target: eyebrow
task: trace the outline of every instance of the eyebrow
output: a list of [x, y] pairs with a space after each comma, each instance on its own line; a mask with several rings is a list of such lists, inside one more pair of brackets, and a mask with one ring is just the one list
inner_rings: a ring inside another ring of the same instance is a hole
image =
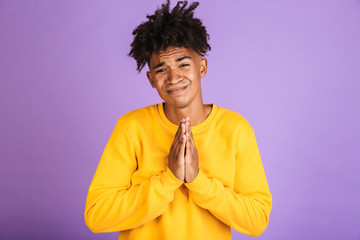
[[160, 67], [164, 65], [166, 63], [164, 62], [160, 62], [160, 63], [156, 65], [151, 69], [155, 70], [155, 69]]
[[[185, 59], [193, 59], [189, 56], [185, 56], [181, 57], [175, 60], [177, 62], [179, 62]], [[162, 67], [165, 63], [166, 62], [161, 62], [157, 64], [151, 69], [155, 70], [157, 68]]]
[[178, 62], [179, 62], [185, 59], [193, 59], [189, 56], [185, 56], [181, 57], [175, 60]]

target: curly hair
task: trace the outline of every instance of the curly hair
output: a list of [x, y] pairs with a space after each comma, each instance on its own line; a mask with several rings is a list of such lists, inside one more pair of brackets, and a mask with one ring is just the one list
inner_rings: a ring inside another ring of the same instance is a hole
[[134, 39], [131, 45], [131, 50], [129, 55], [135, 59], [137, 63], [137, 70], [140, 72], [149, 60], [153, 53], [157, 54], [162, 50], [166, 50], [169, 46], [176, 47], [182, 47], [189, 48], [196, 52], [202, 56], [211, 48], [208, 42], [210, 38], [200, 19], [193, 17], [193, 10], [200, 4], [197, 2], [192, 2], [187, 9], [188, 1], [179, 1], [175, 7], [170, 12], [170, 1], [167, 0], [167, 2], [161, 5], [161, 8], [157, 9], [153, 15], [147, 15], [148, 21], [142, 23], [133, 31]]

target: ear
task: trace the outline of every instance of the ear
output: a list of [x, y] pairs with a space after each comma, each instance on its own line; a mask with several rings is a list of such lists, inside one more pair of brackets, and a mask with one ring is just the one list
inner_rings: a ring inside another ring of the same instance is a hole
[[153, 80], [153, 76], [151, 72], [149, 71], [148, 70], [146, 74], [149, 81], [152, 87], [155, 88], [155, 84]]
[[200, 75], [201, 77], [205, 77], [205, 76], [207, 72], [207, 60], [206, 58], [202, 58], [200, 64]]

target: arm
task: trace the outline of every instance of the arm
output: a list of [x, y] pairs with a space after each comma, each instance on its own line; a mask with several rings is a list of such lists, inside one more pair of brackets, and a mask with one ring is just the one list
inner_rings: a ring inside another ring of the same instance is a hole
[[216, 217], [223, 222], [237, 231], [254, 236], [259, 236], [265, 229], [268, 223], [270, 213], [272, 204], [272, 199], [266, 179], [256, 141], [254, 132], [251, 128], [246, 140], [247, 144], [244, 148], [238, 151], [236, 158], [236, 171], [234, 188], [225, 187], [222, 182], [216, 179], [207, 177], [201, 170], [193, 181], [185, 184], [187, 188], [191, 191], [194, 200], [197, 205], [208, 210]]
[[151, 177], [137, 185], [131, 184], [131, 177], [133, 173], [137, 168], [137, 164], [134, 145], [130, 135], [124, 126], [118, 121], [114, 130], [106, 146], [91, 184], [89, 188], [84, 215], [87, 226], [94, 232], [104, 232], [119, 231], [138, 227], [154, 219], [163, 213], [167, 209], [168, 205], [173, 199], [175, 190], [182, 185], [182, 181], [177, 179], [168, 168], [163, 172]]

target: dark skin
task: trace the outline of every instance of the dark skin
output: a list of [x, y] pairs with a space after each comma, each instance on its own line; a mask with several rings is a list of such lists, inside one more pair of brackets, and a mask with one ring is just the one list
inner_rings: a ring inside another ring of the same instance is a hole
[[197, 125], [204, 121], [211, 111], [211, 106], [205, 105], [203, 103], [201, 91], [201, 78], [206, 75], [207, 67], [207, 59], [202, 57], [197, 53], [188, 48], [170, 47], [163, 51], [152, 55], [149, 61], [149, 72], [147, 72], [147, 76], [153, 88], [156, 88], [161, 98], [165, 101], [165, 105], [164, 109], [166, 117], [173, 123], [179, 126], [174, 138], [169, 154], [168, 161], [169, 168], [179, 180], [187, 182], [192, 182], [196, 177], [199, 171], [198, 164], [198, 155], [191, 129], [191, 125]]
[[185, 162], [185, 177], [184, 181], [187, 182], [192, 182], [195, 178], [197, 175], [199, 171], [198, 162], [198, 154], [194, 141], [191, 130], [190, 119], [186, 120], [185, 128], [186, 136], [186, 141]]

